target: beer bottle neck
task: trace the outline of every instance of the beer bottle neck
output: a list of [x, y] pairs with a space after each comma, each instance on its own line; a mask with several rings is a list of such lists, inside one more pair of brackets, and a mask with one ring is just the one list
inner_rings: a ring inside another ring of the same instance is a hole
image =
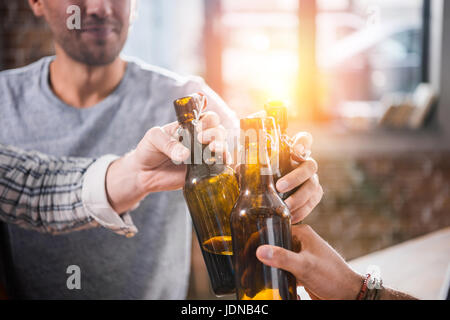
[[242, 160], [240, 170], [240, 180], [241, 192], [248, 192], [251, 194], [258, 194], [266, 192], [269, 189], [274, 188], [273, 177], [267, 150], [267, 143], [249, 143], [248, 139], [246, 139], [243, 148]]
[[190, 149], [191, 153], [190, 157], [186, 163], [188, 167], [188, 173], [196, 172], [202, 175], [217, 174], [223, 171], [225, 166], [224, 166], [222, 158], [218, 159], [215, 153], [210, 150], [207, 145], [201, 144], [197, 137], [198, 134], [196, 128], [195, 121], [190, 120], [180, 123], [183, 129], [180, 133], [183, 145]]

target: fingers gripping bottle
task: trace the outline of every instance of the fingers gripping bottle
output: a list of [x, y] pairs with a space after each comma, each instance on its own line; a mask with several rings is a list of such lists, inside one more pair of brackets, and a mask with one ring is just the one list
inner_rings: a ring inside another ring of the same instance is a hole
[[236, 290], [237, 298], [241, 300], [251, 299], [258, 300], [296, 300], [296, 282], [292, 274], [282, 270], [266, 266], [256, 258], [256, 250], [260, 245], [268, 244], [285, 248], [290, 250], [292, 246], [291, 233], [291, 218], [289, 210], [275, 190], [272, 173], [268, 157], [266, 134], [264, 127], [264, 119], [258, 118], [247, 118], [241, 120], [241, 145], [242, 155], [239, 171], [240, 193], [231, 215], [231, 224], [236, 284]]
[[230, 224], [230, 213], [239, 193], [239, 186], [233, 169], [222, 163], [220, 156], [216, 156], [207, 146], [200, 143], [197, 138], [196, 127], [207, 98], [199, 94], [195, 94], [190, 96], [179, 99], [174, 102], [175, 109], [181, 129], [179, 131], [183, 144], [191, 149], [191, 156], [187, 165], [186, 181], [183, 190], [184, 195], [193, 223], [210, 278], [212, 289], [217, 296], [235, 293], [234, 274], [232, 262], [232, 248]]
[[[291, 161], [291, 145], [289, 136], [287, 134], [288, 121], [287, 116], [287, 106], [281, 101], [271, 101], [264, 106], [268, 117], [272, 117], [275, 121], [276, 129], [276, 135], [278, 139], [278, 157], [277, 161], [271, 163], [275, 163], [278, 165], [273, 167], [274, 183], [276, 184], [278, 180], [295, 169]], [[285, 193], [279, 193], [280, 197], [285, 200], [297, 191], [300, 187], [297, 187], [292, 190]]]

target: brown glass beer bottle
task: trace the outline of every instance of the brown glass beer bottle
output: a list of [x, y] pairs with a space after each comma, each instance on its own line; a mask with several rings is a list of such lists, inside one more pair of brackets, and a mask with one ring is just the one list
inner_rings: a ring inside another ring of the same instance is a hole
[[[271, 101], [264, 106], [268, 117], [272, 117], [275, 121], [278, 139], [278, 160], [271, 162], [278, 165], [273, 167], [274, 183], [276, 184], [278, 180], [295, 169], [291, 161], [291, 154], [290, 139], [287, 133], [288, 123], [287, 106], [281, 101]], [[279, 193], [280, 196], [284, 201], [297, 191], [300, 187], [297, 187], [292, 190], [285, 193]]]
[[279, 142], [279, 131], [276, 125], [273, 117], [263, 117], [265, 130], [268, 135], [267, 144], [267, 149], [270, 162], [273, 175], [275, 180], [275, 173], [279, 168], [279, 151], [280, 147]]
[[247, 118], [241, 120], [241, 138], [242, 156], [239, 171], [240, 194], [231, 214], [231, 224], [237, 299], [244, 300], [249, 299], [260, 300], [296, 300], [296, 280], [291, 274], [285, 271], [267, 266], [260, 262], [256, 257], [256, 250], [260, 245], [268, 244], [285, 248], [290, 250], [292, 245], [291, 232], [291, 221], [290, 212], [275, 190], [272, 173], [269, 162], [267, 149], [266, 134], [264, 127], [264, 119], [258, 118]]
[[191, 156], [187, 165], [186, 179], [183, 191], [192, 219], [209, 275], [213, 291], [217, 295], [231, 294], [235, 292], [234, 273], [232, 262], [232, 248], [230, 224], [230, 213], [239, 193], [239, 186], [233, 169], [217, 160], [221, 158], [210, 152], [208, 147], [198, 141], [195, 127], [201, 113], [204, 96], [196, 94], [176, 100], [174, 104], [177, 117], [182, 129], [180, 133], [183, 144], [191, 149]]

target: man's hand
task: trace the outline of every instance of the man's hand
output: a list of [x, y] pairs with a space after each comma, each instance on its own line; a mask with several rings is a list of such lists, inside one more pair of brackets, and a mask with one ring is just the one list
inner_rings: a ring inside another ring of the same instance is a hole
[[293, 152], [291, 155], [292, 161], [296, 168], [277, 182], [276, 187], [278, 191], [284, 193], [294, 189], [299, 186], [301, 186], [296, 192], [285, 201], [290, 210], [292, 217], [292, 223], [297, 223], [304, 219], [318, 205], [322, 198], [323, 194], [323, 190], [319, 182], [319, 179], [317, 174], [318, 168], [317, 162], [310, 157], [304, 160], [302, 155], [310, 153], [313, 141], [312, 136], [308, 133], [298, 133], [293, 139]]
[[278, 247], [266, 245], [260, 246], [256, 252], [257, 258], [266, 265], [283, 269], [290, 272], [296, 277], [298, 285], [304, 286], [307, 291], [313, 299], [356, 299], [364, 279], [361, 275], [352, 270], [340, 255], [309, 226], [304, 224], [292, 226], [293, 248], [302, 249], [298, 252], [291, 251]]
[[[162, 127], [154, 127], [148, 131], [135, 150], [116, 161], [112, 163], [108, 170], [106, 180], [106, 188], [109, 202], [116, 212], [123, 213], [131, 209], [148, 194], [153, 192], [168, 191], [180, 189], [184, 185], [186, 170], [186, 165], [177, 165], [173, 162], [181, 162], [187, 160], [191, 152], [178, 141], [175, 134], [179, 123], [174, 122]], [[199, 132], [197, 139], [203, 144], [208, 144], [211, 151], [223, 152], [223, 139], [225, 139], [225, 130], [220, 124], [220, 117], [215, 112], [205, 112], [202, 116], [197, 127]]]

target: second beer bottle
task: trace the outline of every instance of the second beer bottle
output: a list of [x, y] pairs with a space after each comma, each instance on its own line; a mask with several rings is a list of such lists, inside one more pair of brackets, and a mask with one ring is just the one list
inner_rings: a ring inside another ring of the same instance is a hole
[[[264, 106], [268, 117], [272, 117], [275, 121], [275, 128], [278, 148], [277, 152], [278, 158], [276, 162], [276, 165], [273, 169], [274, 183], [276, 184], [278, 180], [294, 170], [295, 166], [292, 165], [291, 158], [291, 150], [290, 139], [287, 134], [288, 120], [287, 108], [284, 102], [275, 100], [269, 102]], [[292, 190], [285, 193], [279, 193], [279, 195], [284, 201], [288, 198], [300, 188], [298, 186]]]
[[230, 223], [230, 213], [239, 193], [239, 188], [236, 177], [232, 168], [218, 161], [221, 157], [210, 152], [208, 147], [197, 140], [196, 124], [199, 119], [206, 97], [197, 94], [176, 100], [174, 104], [179, 123], [182, 129], [180, 133], [183, 140], [183, 144], [191, 149], [191, 156], [188, 164], [185, 184], [183, 191], [191, 216], [210, 279], [213, 291], [217, 295], [231, 294], [235, 292], [234, 275], [232, 260], [232, 249]]
[[231, 222], [237, 298], [241, 300], [251, 299], [256, 300], [296, 300], [296, 281], [292, 274], [285, 271], [267, 266], [258, 260], [256, 256], [256, 250], [261, 245], [267, 244], [281, 247], [290, 250], [292, 245], [290, 212], [275, 190], [272, 173], [269, 162], [266, 137], [267, 133], [264, 129], [264, 118], [247, 118], [241, 120], [241, 151], [242, 157], [239, 172], [240, 194], [231, 214]]

